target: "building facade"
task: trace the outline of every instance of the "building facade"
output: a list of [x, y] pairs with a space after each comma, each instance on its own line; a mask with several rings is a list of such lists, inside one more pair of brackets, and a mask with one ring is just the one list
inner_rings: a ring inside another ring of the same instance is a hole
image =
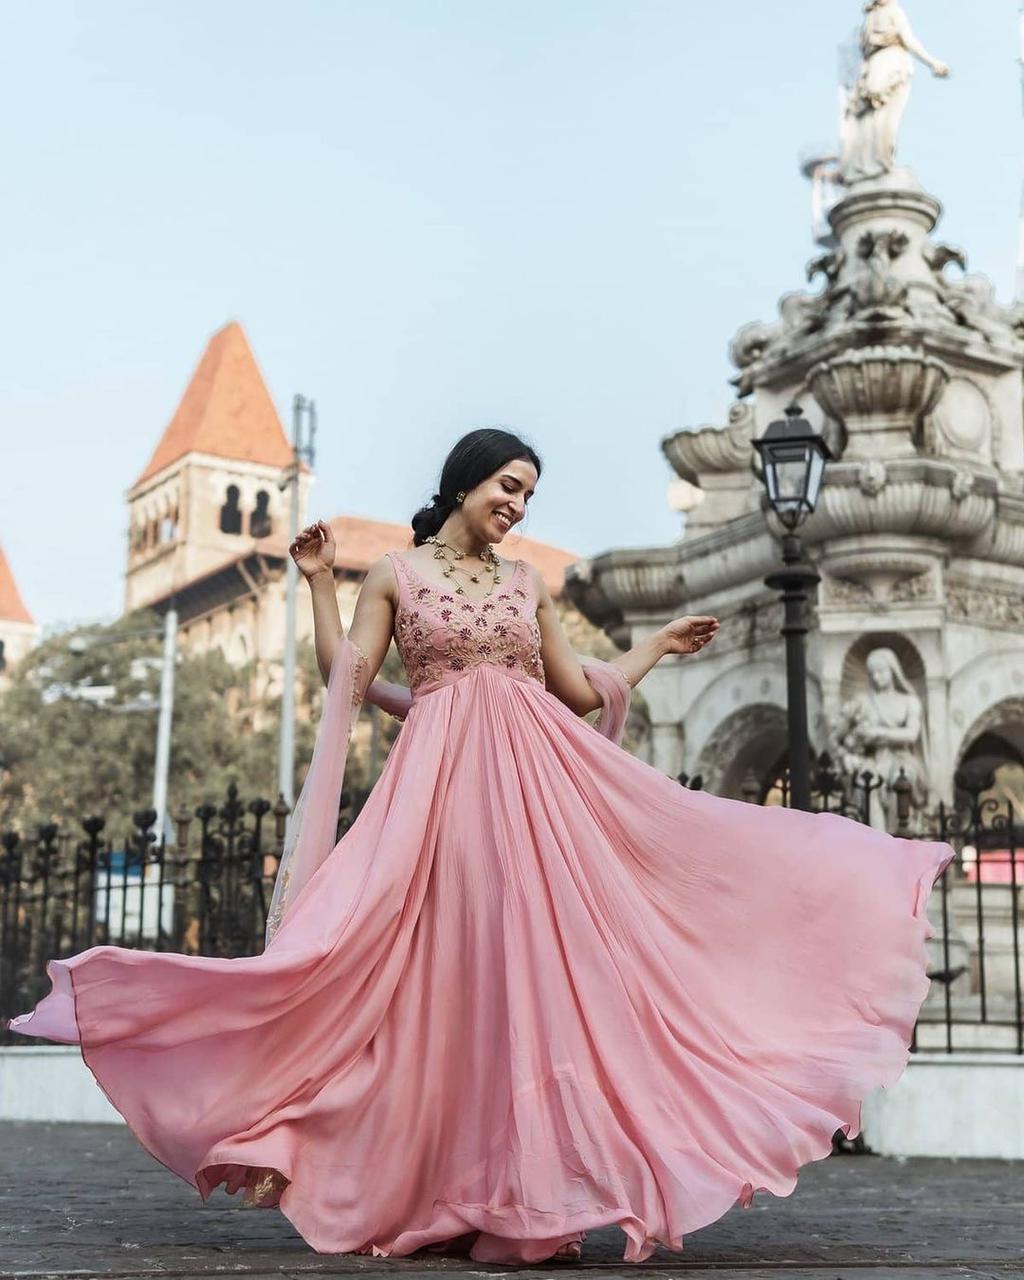
[[[285, 573], [288, 541], [288, 494], [278, 486], [293, 452], [242, 327], [233, 322], [212, 336], [176, 411], [141, 474], [128, 491], [129, 533], [125, 586], [125, 611], [147, 606], [162, 613], [173, 602], [178, 612], [180, 643], [198, 653], [218, 646], [233, 665], [255, 662], [273, 686], [285, 644]], [[369, 567], [387, 551], [409, 546], [410, 526], [340, 514], [330, 521], [338, 547], [335, 575], [342, 622], [350, 624], [359, 587]], [[523, 558], [537, 566], [555, 597], [561, 594], [565, 569], [577, 558], [569, 552], [514, 535], [501, 544], [504, 555]], [[300, 471], [300, 524], [304, 518], [312, 474]], [[297, 626], [300, 639], [312, 634], [311, 611], [299, 608]]]

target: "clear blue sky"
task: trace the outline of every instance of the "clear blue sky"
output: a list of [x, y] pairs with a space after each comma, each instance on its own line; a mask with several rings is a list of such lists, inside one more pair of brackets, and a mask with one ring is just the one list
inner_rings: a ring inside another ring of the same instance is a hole
[[[126, 517], [123, 496], [172, 412], [208, 336], [230, 317], [243, 321], [281, 412], [295, 390], [317, 397], [322, 428], [313, 514], [349, 512], [402, 521], [431, 489], [446, 447], [470, 426], [503, 423], [526, 432], [548, 463], [527, 531], [585, 555], [618, 545], [660, 545], [679, 536], [658, 441], [669, 430], [721, 419], [730, 400], [727, 340], [744, 321], [773, 317], [779, 294], [800, 287], [811, 245], [808, 190], [796, 167], [802, 148], [834, 140], [836, 46], [860, 21], [860, 0], [717, 0], [160, 0], [5, 5], [0, 20], [0, 140], [5, 167], [0, 217], [5, 251], [0, 318], [0, 533], [30, 608], [43, 623], [112, 615], [120, 608]], [[1022, 162], [1015, 0], [904, 0], [920, 39], [955, 71], [949, 83], [918, 74], [900, 155], [947, 207], [943, 230], [1009, 301], [1013, 286]]]

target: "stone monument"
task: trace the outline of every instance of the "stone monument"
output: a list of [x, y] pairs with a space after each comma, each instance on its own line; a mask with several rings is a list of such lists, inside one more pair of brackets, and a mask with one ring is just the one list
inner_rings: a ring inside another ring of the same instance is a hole
[[719, 615], [723, 625], [716, 643], [697, 658], [660, 664], [644, 682], [650, 717], [649, 759], [668, 774], [701, 774], [708, 789], [740, 799], [769, 795], [786, 761], [786, 686], [779, 601], [762, 581], [779, 563], [778, 533], [767, 520], [750, 443], [795, 400], [834, 451], [817, 511], [802, 529], [803, 542], [822, 577], [807, 636], [812, 744], [845, 764], [910, 778], [915, 808], [951, 798], [954, 770], [973, 759], [1024, 763], [1024, 313], [996, 302], [988, 279], [968, 272], [964, 252], [935, 238], [941, 203], [894, 161], [897, 127], [909, 93], [912, 58], [948, 74], [917, 42], [897, 0], [875, 0], [865, 9], [861, 67], [846, 116], [839, 198], [829, 212], [833, 245], [807, 267], [811, 289], [785, 295], [775, 321], [744, 324], [730, 344], [737, 397], [724, 423], [675, 431], [661, 445], [677, 476], [704, 496], [690, 507], [681, 541], [661, 548], [609, 550], [571, 571], [566, 592], [621, 646], [637, 641], [680, 610]]
[[937, 77], [949, 76], [949, 67], [932, 57], [916, 39], [898, 0], [869, 0], [860, 36], [861, 66], [848, 100], [843, 125], [840, 177], [846, 183], [883, 176], [894, 169], [897, 133], [909, 97], [915, 58], [927, 65]]

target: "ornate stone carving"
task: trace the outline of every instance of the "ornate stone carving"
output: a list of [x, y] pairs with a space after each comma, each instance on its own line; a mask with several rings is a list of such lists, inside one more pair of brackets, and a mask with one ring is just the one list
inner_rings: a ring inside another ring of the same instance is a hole
[[927, 765], [922, 701], [907, 678], [898, 655], [886, 645], [871, 650], [864, 661], [864, 690], [844, 703], [834, 729], [837, 760], [844, 773], [850, 778], [866, 772], [881, 778], [884, 785], [870, 796], [872, 825], [895, 829], [895, 796], [891, 788], [903, 774], [912, 785], [912, 804], [920, 810], [927, 800]]
[[890, 589], [890, 600], [895, 603], [921, 603], [938, 598], [934, 576], [931, 571], [913, 576], [901, 579], [893, 583]]
[[858, 469], [858, 485], [862, 492], [870, 497], [878, 497], [888, 480], [888, 472], [884, 463], [876, 459], [862, 464]]
[[965, 376], [955, 376], [947, 384], [927, 424], [926, 439], [929, 452], [939, 456], [955, 451], [979, 454], [986, 459], [990, 456], [993, 439], [993, 415], [988, 400], [975, 382]]
[[951, 264], [957, 264], [963, 272], [967, 269], [967, 260], [965, 252], [958, 247], [943, 243], [925, 242], [921, 250], [924, 260], [938, 278], [938, 283], [943, 284], [948, 283], [943, 274], [946, 267]]
[[824, 275], [826, 292], [835, 287], [841, 275], [846, 264], [846, 253], [840, 246], [814, 259], [807, 265], [807, 280], [812, 283], [818, 275]]
[[860, 487], [859, 469], [847, 462], [831, 465], [813, 522], [808, 527], [808, 538], [816, 537], [829, 542], [836, 537], [885, 534], [938, 538], [947, 543], [967, 544], [982, 535], [989, 547], [993, 533], [1001, 535], [1007, 546], [998, 548], [998, 558], [1012, 564], [1016, 553], [1024, 557], [1024, 538], [1011, 537], [1015, 528], [1024, 536], [1024, 510], [1019, 524], [1008, 519], [1006, 497], [1000, 497], [997, 512], [996, 485], [991, 475], [978, 474], [971, 494], [956, 501], [950, 488], [956, 471], [950, 465], [921, 457], [887, 462], [888, 480], [879, 494], [869, 498]]
[[699, 485], [701, 474], [732, 472], [749, 473], [753, 455], [751, 442], [756, 432], [753, 406], [749, 403], [737, 401], [730, 407], [727, 426], [708, 426], [695, 430], [684, 430], [665, 437], [662, 442], [662, 450], [677, 475], [691, 483]]
[[937, 598], [938, 592], [933, 569], [918, 558], [896, 552], [873, 552], [866, 550], [846, 557], [840, 556], [829, 563], [825, 579], [825, 602], [834, 607], [845, 607], [883, 614], [896, 604], [918, 603]]
[[[762, 599], [747, 602], [737, 609], [719, 611], [722, 627], [714, 643], [714, 654], [721, 655], [738, 650], [754, 650], [781, 640], [784, 619], [783, 606], [781, 601]], [[808, 605], [809, 624], [813, 626], [816, 620], [816, 610]]]
[[824, 602], [829, 605], [862, 608], [874, 608], [877, 603], [867, 585], [861, 582], [851, 579], [828, 575], [823, 578]]
[[1024, 594], [1007, 589], [1001, 584], [952, 580], [946, 582], [947, 617], [951, 620], [996, 628], [1005, 628], [1017, 631], [1024, 627]]
[[909, 244], [909, 237], [896, 227], [885, 231], [866, 231], [857, 240], [857, 258], [863, 265], [852, 281], [849, 291], [848, 314], [852, 316], [865, 311], [867, 320], [886, 318], [903, 312], [909, 314], [909, 288], [907, 282], [892, 272], [889, 265], [904, 254]]
[[939, 295], [957, 325], [970, 329], [978, 333], [989, 343], [998, 342], [1006, 337], [1007, 313], [995, 302], [993, 283], [984, 275], [972, 274], [966, 276], [959, 282], [951, 283], [942, 278], [940, 282]]
[[951, 479], [950, 490], [953, 500], [958, 503], [963, 502], [974, 491], [975, 483], [975, 476], [968, 470], [958, 470]]
[[940, 77], [949, 76], [949, 67], [931, 56], [915, 38], [909, 22], [898, 0], [868, 0], [860, 36], [862, 61], [858, 75], [848, 97], [843, 125], [840, 170], [841, 180], [849, 184], [888, 174], [894, 169], [898, 130], [910, 93], [914, 57], [921, 61]]
[[[823, 410], [846, 427], [852, 448], [875, 449], [880, 442], [889, 454], [905, 445], [911, 448], [914, 429], [921, 418], [932, 410], [949, 378], [949, 372], [939, 360], [911, 348], [877, 346], [851, 350], [815, 366], [807, 377], [810, 389]], [[885, 441], [854, 440], [855, 435], [891, 436]]]

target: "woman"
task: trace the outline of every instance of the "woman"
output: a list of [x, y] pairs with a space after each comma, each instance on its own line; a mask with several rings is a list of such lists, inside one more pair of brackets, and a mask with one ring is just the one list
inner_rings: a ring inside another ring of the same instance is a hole
[[[205, 1197], [218, 1183], [282, 1210], [315, 1250], [405, 1255], [423, 1247], [468, 1251], [478, 1261], [510, 1263], [577, 1257], [586, 1230], [617, 1223], [627, 1235], [625, 1260], [640, 1261], [765, 1189], [788, 1195], [802, 1163], [828, 1155], [834, 1130], [858, 1131], [861, 1098], [899, 1076], [924, 993], [927, 891], [952, 852], [944, 846], [899, 841], [834, 816], [761, 809], [688, 791], [616, 747], [631, 689], [663, 655], [699, 652], [718, 629], [712, 617], [678, 618], [610, 664], [580, 663], [565, 640], [540, 575], [492, 550], [522, 520], [542, 472], [536, 453], [510, 433], [482, 430], [460, 440], [445, 463], [435, 499], [413, 518], [414, 548], [382, 558], [367, 574], [348, 637], [339, 620], [332, 570], [335, 548], [326, 524], [309, 526], [291, 548], [311, 588], [318, 664], [330, 683], [321, 730], [280, 871], [263, 955], [227, 961], [99, 947], [48, 967], [55, 989], [16, 1029], [80, 1043], [88, 1065], [143, 1144]], [[377, 687], [371, 695], [409, 715], [359, 819], [335, 847], [337, 800], [352, 714], [394, 635], [409, 675], [412, 696]], [[578, 717], [601, 707], [601, 732]]]

